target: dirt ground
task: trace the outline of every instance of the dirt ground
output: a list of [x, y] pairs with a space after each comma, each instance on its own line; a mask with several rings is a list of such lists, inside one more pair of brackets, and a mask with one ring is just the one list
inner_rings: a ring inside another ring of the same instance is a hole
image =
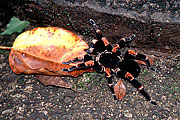
[[[17, 75], [12, 72], [9, 66], [8, 59], [9, 51], [0, 51], [0, 119], [5, 120], [24, 120], [28, 119], [35, 120], [82, 120], [86, 119], [119, 120], [117, 119], [127, 120], [131, 119], [138, 120], [176, 120], [180, 119], [180, 96], [180, 38], [180, 24], [172, 23], [162, 23], [152, 22], [144, 23], [131, 19], [119, 16], [96, 12], [96, 11], [86, 8], [76, 7], [72, 8], [50, 4], [47, 6], [43, 6], [29, 2], [12, 2], [0, 1], [2, 3], [0, 9], [0, 29], [2, 32], [12, 16], [16, 16], [22, 20], [28, 20], [32, 24], [26, 29], [29, 29], [40, 26], [52, 26], [61, 27], [72, 31], [80, 35], [89, 43], [92, 39], [96, 37], [92, 27], [89, 23], [89, 18], [94, 19], [104, 34], [113, 46], [121, 37], [132, 35], [131, 34], [136, 33], [136, 38], [130, 46], [134, 50], [154, 58], [154, 67], [157, 72], [149, 71], [142, 65], [142, 71], [138, 79], [143, 85], [145, 89], [149, 94], [158, 104], [156, 107], [146, 101], [143, 96], [141, 96], [135, 88], [125, 81], [124, 82], [127, 92], [123, 100], [118, 103], [114, 103], [112, 96], [107, 86], [107, 82], [104, 74], [92, 73], [86, 73], [76, 78], [66, 77], [62, 78], [76, 88], [78, 92], [75, 92], [71, 90], [52, 86], [45, 86], [40, 83], [37, 80], [34, 75]], [[17, 34], [14, 34], [10, 36], [0, 36], [0, 44], [2, 45], [11, 46], [14, 39], [16, 38]], [[126, 48], [121, 51], [125, 52]]]

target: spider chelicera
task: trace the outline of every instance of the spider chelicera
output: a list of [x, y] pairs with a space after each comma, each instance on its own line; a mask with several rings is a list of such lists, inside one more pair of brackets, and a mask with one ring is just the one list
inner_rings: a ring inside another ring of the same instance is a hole
[[108, 41], [102, 34], [95, 22], [91, 19], [90, 18], [90, 23], [93, 27], [96, 32], [98, 40], [92, 40], [92, 42], [89, 48], [89, 49], [86, 50], [87, 54], [86, 54], [82, 57], [75, 58], [72, 60], [65, 62], [62, 63], [65, 64], [73, 64], [73, 67], [66, 69], [61, 69], [64, 71], [69, 72], [74, 70], [90, 68], [93, 68], [96, 72], [105, 73], [108, 81], [108, 86], [110, 89], [112, 93], [114, 100], [116, 101], [118, 100], [114, 90], [114, 85], [112, 81], [112, 77], [115, 76], [122, 79], [126, 80], [136, 88], [147, 100], [148, 101], [154, 105], [157, 105], [156, 102], [152, 101], [150, 97], [146, 92], [141, 84], [135, 79], [139, 76], [140, 72], [140, 67], [138, 63], [140, 63], [137, 61], [143, 61], [147, 67], [149, 69], [154, 70], [151, 66], [148, 57], [142, 54], [136, 52], [132, 50], [128, 50], [125, 54], [123, 58], [120, 51], [120, 49], [126, 46], [131, 42], [132, 42], [135, 37], [134, 33], [133, 35], [129, 37], [121, 38], [119, 42], [113, 47], [112, 47]]

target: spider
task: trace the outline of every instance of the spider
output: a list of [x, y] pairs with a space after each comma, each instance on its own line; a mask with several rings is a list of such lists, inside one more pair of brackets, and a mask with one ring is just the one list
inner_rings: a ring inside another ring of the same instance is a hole
[[113, 97], [115, 101], [117, 101], [117, 97], [114, 90], [114, 85], [112, 81], [112, 77], [115, 76], [122, 79], [126, 80], [131, 84], [146, 98], [148, 102], [152, 103], [153, 105], [157, 105], [157, 103], [151, 100], [150, 96], [147, 94], [143, 87], [136, 79], [139, 76], [140, 72], [140, 67], [138, 63], [138, 61], [144, 61], [148, 69], [155, 70], [155, 69], [151, 67], [148, 57], [143, 54], [138, 53], [132, 50], [128, 50], [124, 55], [124, 57], [122, 57], [120, 50], [121, 48], [125, 47], [131, 42], [132, 42], [135, 37], [135, 34], [129, 37], [121, 38], [114, 47], [111, 46], [107, 39], [106, 39], [98, 28], [97, 24], [91, 19], [89, 21], [90, 23], [93, 27], [96, 32], [96, 33], [98, 40], [92, 40], [91, 45], [90, 43], [89, 49], [85, 50], [88, 53], [81, 57], [75, 58], [72, 60], [65, 62], [62, 63], [65, 64], [69, 64], [74, 65], [70, 68], [66, 69], [62, 69], [62, 71], [70, 72], [74, 70], [82, 69], [93, 68], [96, 72], [105, 73], [108, 81], [108, 87], [109, 87]]

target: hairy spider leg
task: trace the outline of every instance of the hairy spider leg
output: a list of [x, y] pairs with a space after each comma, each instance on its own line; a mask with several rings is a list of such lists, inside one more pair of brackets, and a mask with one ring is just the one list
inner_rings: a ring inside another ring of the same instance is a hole
[[96, 37], [97, 35], [98, 40], [92, 40], [90, 47], [87, 52], [90, 54], [92, 54], [96, 55], [101, 52], [104, 52], [106, 49], [109, 53], [110, 52], [112, 51], [112, 47], [108, 41], [103, 35], [100, 29], [98, 29], [98, 27], [96, 23], [91, 19], [89, 21], [90, 23], [93, 27], [96, 32]]
[[69, 68], [62, 69], [62, 71], [67, 72], [71, 72], [71, 71], [79, 69], [80, 71], [80, 69], [84, 69], [93, 68], [94, 65], [94, 61], [92, 60], [88, 60], [90, 61], [82, 62], [81, 62], [73, 64], [73, 66]]
[[[139, 60], [144, 61], [147, 66], [147, 68], [153, 70], [154, 71], [156, 70], [152, 67], [151, 66], [149, 59], [146, 55], [138, 53], [132, 50], [129, 50], [125, 53], [124, 58], [126, 60], [132, 60], [130, 59], [134, 60]], [[137, 62], [139, 61], [135, 61]]]
[[117, 101], [117, 97], [115, 95], [114, 89], [114, 85], [112, 81], [111, 71], [110, 68], [107, 68], [103, 67], [105, 74], [106, 72], [106, 77], [108, 81], [108, 87], [109, 87], [112, 94], [113, 98], [115, 102]]
[[108, 87], [109, 87], [112, 94], [113, 98], [116, 103], [117, 99], [117, 98], [114, 91], [114, 83], [112, 81], [112, 76], [110, 77], [106, 77], [108, 81]]
[[153, 104], [153, 105], [157, 105], [157, 103], [151, 100], [150, 96], [148, 95], [141, 84], [135, 79], [131, 73], [124, 71], [120, 71], [120, 69], [117, 73], [117, 77], [122, 78], [126, 80], [136, 88], [147, 100], [149, 102]]
[[114, 53], [118, 52], [118, 50], [124, 47], [130, 43], [131, 42], [132, 42], [135, 37], [135, 34], [134, 34], [129, 37], [121, 38], [117, 44], [113, 47], [112, 52]]
[[61, 62], [64, 64], [68, 65], [72, 63], [82, 62], [86, 62], [87, 61], [92, 60], [92, 58], [89, 54], [85, 54], [85, 55], [81, 57], [77, 57], [72, 60], [70, 60], [66, 62]]
[[111, 52], [112, 51], [112, 47], [107, 40], [102, 34], [100, 30], [99, 31], [98, 27], [95, 22], [91, 19], [90, 18], [90, 23], [93, 27], [96, 32], [98, 40], [94, 40], [96, 39], [92, 40], [92, 41], [90, 45], [90, 48], [84, 51], [88, 52], [87, 53], [87, 54], [83, 56], [85, 57], [78, 57], [72, 60], [66, 61], [68, 62], [63, 62], [63, 64], [68, 64], [73, 63], [80, 62], [84, 60], [85, 61], [92, 60], [88, 58], [90, 57], [91, 59], [91, 55], [96, 55], [101, 52], [105, 52], [103, 51], [107, 50]]
[[[91, 55], [96, 55], [100, 52], [104, 52], [107, 49], [112, 50], [112, 47], [107, 40], [101, 33], [101, 32], [98, 28], [98, 27], [95, 22], [91, 19], [90, 18], [90, 22], [94, 29], [95, 29], [97, 36], [99, 40], [94, 40], [92, 41], [89, 49], [85, 51], [88, 53], [83, 56], [85, 57], [79, 57], [75, 58], [72, 60], [66, 61], [68, 62], [63, 62], [63, 64], [67, 64], [76, 63], [78, 64], [76, 64], [70, 68], [66, 69], [62, 69], [62, 71], [66, 71], [68, 72], [72, 71], [76, 69], [81, 69], [86, 68], [88, 67], [84, 64], [87, 62], [92, 61], [92, 59]], [[77, 63], [78, 62], [79, 62], [81, 63]], [[82, 63], [83, 61], [84, 63]], [[93, 64], [94, 66], [94, 63]]]
[[94, 62], [91, 56], [87, 54], [85, 55], [83, 56], [85, 57], [78, 58], [78, 57], [73, 60], [69, 60], [68, 62], [63, 62], [63, 64], [65, 64], [70, 65], [68, 64], [74, 65], [72, 67], [63, 69], [61, 70], [64, 71], [69, 72], [74, 70], [77, 69], [81, 69], [90, 68], [94, 66]]

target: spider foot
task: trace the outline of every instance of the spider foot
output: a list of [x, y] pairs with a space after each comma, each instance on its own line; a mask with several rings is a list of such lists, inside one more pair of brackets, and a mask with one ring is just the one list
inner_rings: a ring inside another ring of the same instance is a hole
[[127, 45], [131, 42], [132, 42], [135, 37], [135, 34], [133, 34], [129, 37], [127, 37], [126, 36], [125, 41]]
[[156, 69], [152, 67], [149, 67], [147, 68], [153, 71], [156, 72]]
[[151, 101], [148, 101], [154, 105], [157, 105], [157, 103], [153, 101], [149, 100]]
[[94, 28], [96, 31], [98, 28], [98, 27], [94, 21], [95, 20], [90, 19], [89, 21], [90, 23]]
[[86, 49], [85, 52], [89, 53], [87, 54], [92, 54], [93, 53], [93, 49], [95, 48], [89, 48], [91, 49]]
[[75, 66], [71, 66], [73, 67], [67, 69], [67, 68], [61, 70], [65, 72], [70, 72], [78, 68]]
[[68, 62], [62, 62], [62, 64], [69, 65], [71, 63], [75, 63], [80, 62], [84, 59], [82, 58], [75, 58], [75, 59], [67, 61]]
[[73, 62], [71, 60], [67, 62], [62, 62], [62, 64], [68, 65]]
[[117, 103], [118, 102], [117, 98], [115, 94], [112, 94], [114, 102], [115, 103]]
[[118, 100], [114, 100], [114, 102], [116, 105], [119, 101]]
[[63, 72], [69, 72], [69, 70], [67, 69], [62, 69]]
[[94, 65], [94, 61], [92, 60], [91, 60], [84, 62], [82, 64], [82, 62], [74, 64], [73, 65], [72, 67], [63, 69], [61, 70], [65, 72], [70, 72], [74, 70], [75, 70], [79, 69], [77, 70], [84, 69], [88, 69], [93, 67]]

